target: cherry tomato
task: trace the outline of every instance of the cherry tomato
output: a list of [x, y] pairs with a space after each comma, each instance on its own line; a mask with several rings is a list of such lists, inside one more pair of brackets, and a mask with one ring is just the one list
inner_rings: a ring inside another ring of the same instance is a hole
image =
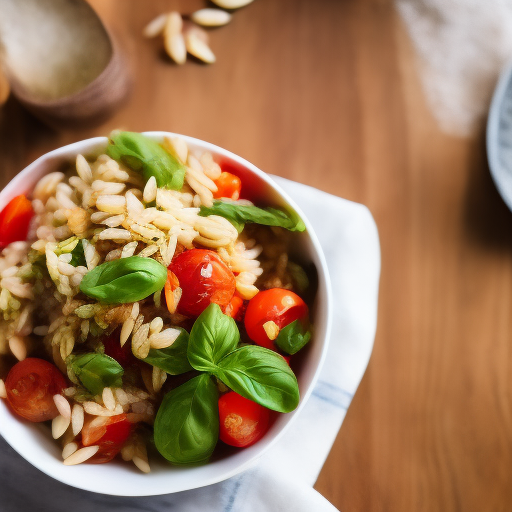
[[226, 444], [237, 447], [246, 447], [251, 445], [258, 441], [267, 431], [269, 426], [269, 410], [258, 404], [232, 391], [220, 396], [219, 403], [219, 412], [220, 428], [219, 437]]
[[133, 429], [133, 425], [127, 418], [126, 414], [122, 414], [110, 417], [96, 417], [86, 420], [82, 430], [82, 446], [98, 445], [100, 450], [87, 462], [94, 463], [103, 463], [108, 462], [114, 458], [119, 452], [130, 435]]
[[137, 363], [138, 361], [133, 354], [131, 348], [131, 342], [126, 342], [122, 348], [120, 342], [120, 330], [118, 328], [108, 336], [102, 339], [105, 351], [105, 354], [116, 360], [124, 369]]
[[245, 315], [245, 325], [248, 336], [258, 345], [274, 350], [276, 349], [274, 342], [268, 336], [263, 327], [266, 322], [273, 321], [281, 329], [296, 320], [299, 319], [305, 322], [308, 316], [308, 308], [304, 301], [296, 294], [288, 290], [277, 288], [273, 288], [258, 293], [255, 297], [250, 300]]
[[234, 200], [238, 200], [240, 196], [242, 186], [241, 181], [239, 177], [231, 173], [227, 172], [222, 172], [220, 176], [215, 181], [216, 186], [217, 184], [218, 190], [213, 194], [215, 198], [228, 198]]
[[168, 278], [165, 285], [165, 296], [166, 304], [168, 309], [171, 314], [175, 312], [176, 310], [175, 297], [173, 292], [179, 287], [179, 281], [175, 274], [168, 269]]
[[53, 400], [54, 394], [60, 394], [67, 385], [66, 380], [56, 366], [44, 360], [36, 358], [28, 358], [14, 365], [7, 376], [5, 383], [8, 403], [14, 412], [20, 416], [32, 422], [40, 422], [52, 419], [59, 415]]
[[184, 252], [175, 258], [169, 267], [178, 279], [182, 289], [182, 294], [177, 309], [178, 313], [188, 316], [199, 316], [210, 303], [216, 303], [223, 308], [229, 304], [235, 292], [235, 277], [228, 267], [214, 251], [203, 249], [192, 249]]
[[236, 320], [240, 322], [243, 318], [244, 310], [244, 300], [235, 292], [234, 296], [226, 307], [224, 311], [225, 314], [230, 316]]
[[23, 241], [27, 238], [30, 222], [34, 214], [31, 201], [28, 200], [25, 195], [19, 195], [11, 200], [4, 209], [0, 213], [0, 249], [2, 249], [11, 243], [17, 241]]

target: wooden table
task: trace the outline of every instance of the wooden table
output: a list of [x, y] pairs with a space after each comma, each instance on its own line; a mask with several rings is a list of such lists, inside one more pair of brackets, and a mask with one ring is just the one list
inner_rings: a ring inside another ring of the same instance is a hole
[[188, 12], [204, 4], [199, 0], [179, 1], [93, 0], [98, 12], [121, 36], [136, 71], [136, 87], [129, 103], [109, 122], [93, 130], [57, 133], [43, 126], [11, 100], [0, 112], [1, 185], [41, 153], [66, 143], [119, 128], [138, 130], [163, 129], [191, 135], [230, 149], [266, 170], [368, 205], [377, 220], [382, 244], [382, 271], [378, 333], [371, 362], [316, 486], [334, 505], [344, 511], [510, 511], [512, 462], [512, 216], [500, 199], [489, 177], [482, 134], [474, 139], [456, 139], [440, 133], [425, 104], [417, 74], [413, 50], [390, 0], [261, 0], [235, 14], [232, 24], [211, 33], [211, 44], [219, 60], [211, 68], [192, 62], [178, 69], [163, 55], [160, 42], [143, 40], [140, 33], [146, 21], [172, 7]]

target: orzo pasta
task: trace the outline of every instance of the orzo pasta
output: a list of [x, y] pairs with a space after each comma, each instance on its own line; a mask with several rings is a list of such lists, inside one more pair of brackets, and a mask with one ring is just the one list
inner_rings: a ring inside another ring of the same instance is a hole
[[103, 155], [94, 158], [79, 154], [68, 172], [54, 171], [41, 179], [28, 198], [24, 195], [13, 198], [0, 214], [0, 394], [15, 413], [33, 422], [51, 421], [51, 434], [62, 443], [62, 456], [66, 465], [108, 462], [118, 454], [144, 472], [150, 471], [146, 446], [152, 435], [158, 453], [174, 464], [205, 463], [219, 441], [242, 448], [263, 437], [270, 423], [269, 409], [286, 414], [297, 406], [300, 392], [289, 359], [312, 338], [306, 298], [314, 292], [304, 268], [289, 258], [288, 246], [305, 226], [294, 212], [254, 205], [235, 170], [215, 161], [210, 153], [196, 153], [179, 137], [158, 142], [134, 132], [113, 132]]

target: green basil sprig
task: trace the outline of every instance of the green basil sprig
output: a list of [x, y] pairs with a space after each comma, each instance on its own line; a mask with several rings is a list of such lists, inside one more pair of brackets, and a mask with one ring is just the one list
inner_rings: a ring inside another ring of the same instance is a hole
[[[188, 340], [187, 353], [188, 362], [192, 368], [203, 373], [166, 394], [158, 411], [154, 427], [156, 446], [162, 455], [175, 464], [206, 462], [215, 447], [219, 428], [217, 388], [212, 377], [217, 378], [239, 394], [268, 408], [281, 412], [290, 412], [296, 408], [300, 399], [297, 379], [285, 360], [277, 353], [262, 347], [250, 345], [239, 348], [240, 335], [235, 321], [223, 313], [217, 304], [211, 303], [195, 321]], [[175, 371], [174, 364], [181, 365], [184, 343], [177, 350], [180, 354], [178, 362], [171, 360], [177, 355], [160, 351], [160, 360], [146, 361], [165, 370]], [[152, 357], [151, 350], [148, 358]]]
[[150, 349], [148, 356], [143, 360], [149, 364], [155, 366], [163, 370], [170, 375], [179, 375], [192, 370], [192, 367], [189, 362], [187, 357], [187, 353], [189, 334], [182, 328], [181, 333], [171, 346], [163, 349]]
[[70, 262], [71, 265], [75, 267], [82, 266], [87, 266], [85, 256], [83, 243], [80, 239], [79, 242], [74, 248], [71, 252], [72, 256], [72, 258]]
[[166, 394], [158, 411], [154, 425], [154, 438], [157, 449], [165, 458], [174, 464], [196, 464], [206, 462], [212, 454], [217, 442], [219, 433], [218, 404], [218, 389], [209, 374], [202, 374], [188, 381], [184, 384]]
[[287, 270], [291, 276], [294, 284], [301, 293], [306, 292], [309, 287], [309, 280], [308, 276], [303, 267], [296, 263], [288, 260]]
[[136, 256], [105, 262], [96, 267], [85, 275], [80, 285], [80, 290], [86, 295], [106, 304], [119, 304], [135, 302], [143, 299], [153, 294], [164, 287], [167, 279], [167, 268], [153, 259]]
[[101, 394], [105, 387], [122, 387], [122, 378], [124, 371], [121, 365], [114, 359], [104, 354], [96, 353], [88, 353], [77, 356], [71, 356], [67, 362], [84, 387], [94, 395]]
[[285, 413], [293, 411], [299, 403], [299, 392], [296, 377], [282, 356], [275, 352], [259, 346], [250, 345], [239, 348], [228, 355], [219, 362], [218, 368], [216, 368], [215, 375], [231, 389], [241, 395], [267, 408]]
[[188, 347], [188, 359], [194, 369], [210, 373], [226, 384], [240, 394], [268, 408], [281, 412], [289, 412], [296, 408], [299, 402], [299, 392], [296, 378], [291, 369], [280, 355], [273, 351], [262, 347], [251, 345], [236, 349], [240, 336], [235, 321], [223, 313], [217, 304], [211, 303], [197, 319], [191, 331]]
[[56, 255], [58, 256], [62, 254], [71, 253], [72, 257], [70, 264], [76, 267], [81, 266], [86, 266], [86, 262], [82, 240], [75, 236], [73, 236], [59, 243], [55, 251]]
[[112, 135], [109, 140], [109, 144], [106, 151], [109, 156], [115, 160], [123, 163], [132, 169], [143, 174], [144, 179], [148, 181], [151, 176], [155, 177], [158, 187], [179, 190], [183, 187], [186, 168], [177, 159], [162, 148], [158, 143], [139, 133], [131, 132], [119, 132]]
[[214, 372], [219, 361], [236, 348], [240, 339], [240, 335], [234, 319], [229, 316], [222, 313], [218, 305], [213, 303], [198, 317], [193, 326], [190, 335], [188, 350], [188, 358], [191, 364], [196, 370], [209, 372]]
[[240, 233], [246, 223], [255, 223], [263, 225], [281, 227], [293, 231], [297, 231], [301, 232], [305, 230], [305, 224], [295, 212], [286, 212], [272, 207], [262, 208], [250, 205], [243, 205], [235, 204], [229, 201], [215, 200], [212, 207], [201, 206], [199, 215], [206, 217], [212, 215], [216, 215], [221, 216], [229, 220]]
[[274, 343], [284, 352], [291, 355], [295, 354], [309, 342], [311, 338], [311, 332], [305, 329], [298, 319], [281, 329]]

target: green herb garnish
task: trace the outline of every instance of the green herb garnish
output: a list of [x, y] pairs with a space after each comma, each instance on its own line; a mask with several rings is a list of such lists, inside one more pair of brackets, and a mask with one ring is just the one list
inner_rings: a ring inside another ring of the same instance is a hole
[[[219, 427], [216, 378], [241, 395], [267, 408], [281, 412], [289, 412], [295, 409], [299, 402], [299, 391], [296, 377], [284, 359], [275, 352], [259, 346], [249, 345], [238, 348], [240, 336], [236, 323], [231, 317], [224, 315], [217, 304], [211, 303], [197, 319], [192, 328], [188, 342], [187, 357], [191, 367], [203, 373], [165, 395], [154, 424], [155, 444], [162, 455], [175, 464], [189, 464], [207, 462], [217, 443]], [[165, 360], [157, 366], [164, 369]], [[169, 360], [174, 356], [168, 354]]]
[[291, 231], [297, 231], [301, 232], [305, 230], [305, 224], [295, 212], [290, 213], [274, 208], [261, 208], [250, 205], [243, 205], [237, 204], [227, 201], [215, 200], [212, 207], [201, 206], [199, 215], [206, 217], [212, 215], [216, 215], [221, 216], [229, 220], [240, 233], [246, 223], [254, 223], [263, 225], [281, 227]]
[[311, 332], [305, 329], [299, 320], [295, 320], [280, 330], [280, 331], [274, 343], [284, 352], [291, 355], [295, 354], [307, 344], [311, 338]]
[[131, 132], [121, 132], [110, 135], [109, 144], [106, 151], [109, 156], [115, 160], [123, 163], [137, 172], [141, 172], [146, 182], [148, 181], [151, 176], [155, 177], [158, 187], [179, 190], [183, 187], [186, 169], [179, 161], [156, 142], [149, 138], [139, 133]]
[[122, 387], [122, 378], [124, 371], [121, 365], [114, 359], [104, 354], [96, 353], [88, 353], [77, 356], [70, 356], [68, 363], [73, 371], [84, 387], [94, 395], [101, 394], [105, 387]]
[[80, 290], [86, 295], [106, 304], [119, 304], [135, 302], [143, 299], [153, 294], [164, 287], [167, 279], [167, 268], [153, 259], [133, 256], [103, 263], [92, 270], [85, 275], [80, 285]]

